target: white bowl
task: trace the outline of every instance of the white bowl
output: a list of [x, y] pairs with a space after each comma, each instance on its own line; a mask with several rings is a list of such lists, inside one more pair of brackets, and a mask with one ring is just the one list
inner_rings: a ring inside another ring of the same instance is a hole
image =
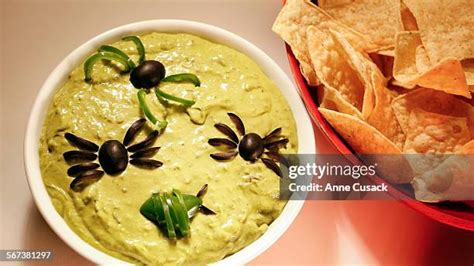
[[[84, 241], [71, 230], [54, 208], [50, 198], [43, 183], [40, 170], [38, 149], [40, 133], [49, 104], [56, 91], [65, 81], [72, 70], [81, 63], [84, 58], [102, 44], [113, 42], [127, 35], [151, 32], [177, 32], [190, 33], [235, 49], [244, 53], [256, 62], [263, 70], [267, 76], [277, 84], [290, 106], [297, 126], [299, 145], [299, 154], [315, 154], [314, 134], [308, 114], [293, 84], [282, 69], [267, 55], [253, 44], [234, 34], [218, 27], [196, 22], [180, 20], [153, 20], [129, 24], [112, 29], [91, 39], [69, 54], [53, 71], [46, 80], [38, 94], [31, 111], [25, 136], [24, 149], [24, 159], [28, 182], [37, 207], [46, 221], [56, 234], [74, 250], [94, 263], [116, 265], [125, 263], [94, 248]], [[216, 263], [220, 265], [228, 265], [245, 264], [260, 254], [274, 243], [286, 230], [296, 217], [303, 205], [303, 200], [290, 200], [279, 217], [271, 224], [266, 232], [258, 239], [240, 251]]]

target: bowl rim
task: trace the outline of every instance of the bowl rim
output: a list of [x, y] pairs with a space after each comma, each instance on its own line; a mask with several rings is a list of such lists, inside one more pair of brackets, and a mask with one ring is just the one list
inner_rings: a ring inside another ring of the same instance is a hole
[[[190, 33], [217, 43], [225, 45], [243, 53], [257, 63], [262, 70], [278, 87], [289, 105], [295, 119], [299, 144], [298, 152], [304, 154], [316, 154], [316, 145], [311, 120], [298, 92], [290, 79], [277, 63], [255, 45], [235, 34], [219, 27], [196, 21], [169, 19], [159, 19], [131, 23], [113, 28], [90, 39], [68, 54], [50, 74], [37, 94], [29, 116], [24, 142], [24, 165], [29, 187], [37, 208], [52, 230], [70, 247], [83, 257], [97, 264], [106, 265], [128, 264], [93, 247], [79, 237], [66, 223], [56, 210], [53, 205], [41, 177], [38, 149], [41, 130], [50, 101], [59, 87], [66, 79], [69, 73], [93, 51], [103, 43], [109, 43], [123, 36], [133, 34], [142, 34], [150, 32]], [[305, 200], [289, 200], [279, 217], [271, 223], [267, 231], [255, 241], [241, 250], [215, 263], [215, 265], [240, 265], [249, 262], [271, 246], [287, 230], [302, 208]]]

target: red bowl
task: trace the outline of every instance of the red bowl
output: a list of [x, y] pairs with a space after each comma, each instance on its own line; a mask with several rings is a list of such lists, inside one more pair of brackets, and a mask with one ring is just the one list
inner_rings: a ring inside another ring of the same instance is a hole
[[[406, 204], [417, 211], [439, 222], [463, 229], [467, 230], [474, 231], [474, 203], [473, 201], [460, 204], [454, 203], [429, 204], [410, 199], [405, 200], [406, 196], [403, 192], [392, 186], [389, 186], [389, 193]], [[293, 76], [299, 90], [300, 94], [313, 122], [320, 128], [330, 142], [334, 145], [337, 150], [343, 154], [353, 154], [352, 150], [324, 118], [318, 110], [317, 92], [316, 88], [309, 86], [306, 82], [300, 71], [299, 64], [288, 44], [286, 47], [288, 59]], [[377, 183], [382, 182], [382, 178], [375, 177], [373, 181]], [[347, 156], [352, 162], [356, 156]]]

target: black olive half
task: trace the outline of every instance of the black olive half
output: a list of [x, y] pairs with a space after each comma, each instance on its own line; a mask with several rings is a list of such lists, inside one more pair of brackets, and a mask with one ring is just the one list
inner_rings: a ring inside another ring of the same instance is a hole
[[258, 159], [262, 154], [264, 150], [264, 145], [263, 140], [258, 134], [254, 133], [250, 133], [245, 135], [242, 139], [239, 144], [239, 153], [244, 160], [250, 161], [254, 161]]
[[130, 81], [135, 88], [146, 88], [146, 89], [154, 87], [159, 84], [161, 80], [165, 77], [165, 72], [166, 74], [165, 68], [163, 64], [157, 61], [153, 60], [146, 60], [139, 65], [131, 71], [130, 76]]
[[116, 140], [108, 140], [100, 147], [99, 152], [99, 160], [100, 164], [105, 172], [110, 175], [114, 175], [123, 172], [126, 168], [128, 164], [128, 152], [123, 144]]

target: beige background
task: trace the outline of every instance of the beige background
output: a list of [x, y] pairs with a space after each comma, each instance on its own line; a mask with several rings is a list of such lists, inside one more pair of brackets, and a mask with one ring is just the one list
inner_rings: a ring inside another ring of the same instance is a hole
[[[142, 20], [165, 18], [177, 18], [201, 21], [216, 25], [240, 35], [257, 45], [268, 54], [290, 75], [283, 42], [271, 32], [270, 27], [280, 7], [280, 0], [182, 0], [166, 1], [122, 0], [96, 1], [88, 0], [46, 1], [0, 0], [0, 123], [0, 249], [43, 249], [55, 251], [54, 265], [88, 265], [87, 261], [70, 249], [54, 234], [41, 217], [33, 203], [24, 174], [22, 156], [23, 136], [29, 111], [37, 92], [48, 75], [64, 56], [90, 38], [115, 26]], [[437, 223], [395, 201], [367, 201], [361, 202], [339, 201], [308, 201], [295, 222], [276, 244], [255, 260], [252, 264], [291, 265], [300, 264], [311, 265], [318, 264], [329, 265], [345, 263], [357, 264], [450, 265], [472, 265], [474, 261], [474, 234]], [[320, 132], [316, 130], [319, 153], [334, 153], [335, 151]]]

